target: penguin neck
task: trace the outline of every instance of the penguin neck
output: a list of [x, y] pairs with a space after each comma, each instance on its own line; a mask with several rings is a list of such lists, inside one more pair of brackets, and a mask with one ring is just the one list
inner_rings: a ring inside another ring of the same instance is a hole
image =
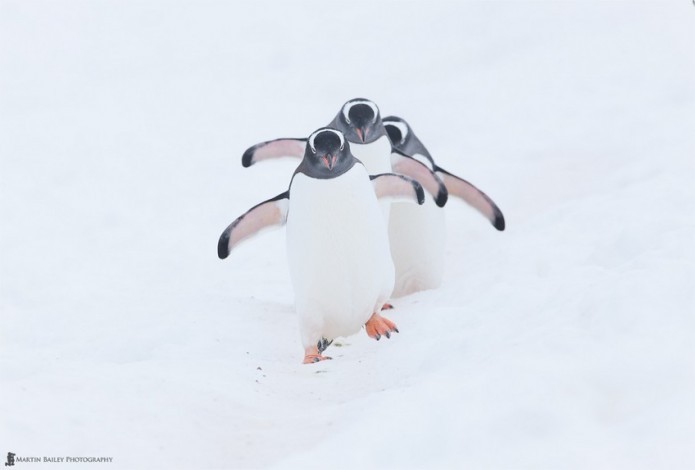
[[334, 128], [344, 133], [350, 144], [365, 145], [370, 144], [378, 140], [382, 137], [387, 135], [386, 129], [380, 119], [378, 120], [372, 128], [371, 132], [369, 132], [366, 142], [349, 140], [356, 137], [352, 128], [341, 119], [341, 115], [339, 114], [329, 123], [328, 127]]
[[[386, 136], [387, 138], [387, 134], [385, 128], [382, 124], [378, 125], [373, 127], [371, 132], [369, 133], [366, 141], [356, 141], [350, 140], [350, 137], [347, 138], [351, 145], [369, 145]], [[347, 132], [347, 130], [343, 132], [348, 136], [353, 135]]]

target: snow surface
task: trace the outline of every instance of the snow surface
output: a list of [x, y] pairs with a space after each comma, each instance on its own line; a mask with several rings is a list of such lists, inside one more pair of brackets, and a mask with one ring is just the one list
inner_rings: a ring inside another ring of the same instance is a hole
[[[695, 245], [695, 9], [691, 2], [389, 2], [295, 3], [55, 1], [0, 1], [0, 456], [112, 456], [105, 468], [386, 468], [677, 469], [695, 468]], [[376, 100], [384, 113], [405, 117], [441, 165], [488, 192], [504, 211], [508, 229], [499, 234], [479, 215], [456, 200], [447, 205], [447, 262], [444, 286], [398, 300], [391, 315], [402, 333], [378, 343], [359, 333], [328, 349], [334, 361], [303, 367], [282, 230], [265, 234], [239, 247], [224, 263], [216, 258], [217, 237], [229, 222], [251, 206], [286, 189], [294, 162], [282, 160], [243, 170], [239, 157], [249, 145], [275, 137], [304, 136], [328, 122], [345, 100], [360, 96]]]

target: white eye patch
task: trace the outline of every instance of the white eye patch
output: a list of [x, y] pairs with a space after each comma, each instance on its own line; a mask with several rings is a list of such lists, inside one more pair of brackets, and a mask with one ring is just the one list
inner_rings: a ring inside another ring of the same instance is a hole
[[392, 126], [396, 128], [400, 131], [401, 135], [400, 144], [404, 143], [408, 133], [408, 127], [405, 123], [398, 121], [384, 121], [384, 125], [387, 126]]
[[350, 124], [351, 121], [349, 117], [349, 112], [353, 106], [360, 104], [364, 104], [368, 106], [372, 109], [374, 117], [373, 116], [372, 123], [376, 122], [377, 116], [379, 111], [377, 106], [372, 102], [368, 100], [355, 100], [349, 102], [344, 105], [343, 109], [343, 113], [347, 123]]
[[325, 132], [331, 132], [338, 136], [340, 140], [340, 150], [344, 149], [345, 142], [343, 134], [339, 131], [334, 129], [328, 128], [322, 128], [312, 133], [308, 140], [309, 145], [312, 153], [316, 153], [316, 149], [314, 143], [315, 140], [318, 135]]

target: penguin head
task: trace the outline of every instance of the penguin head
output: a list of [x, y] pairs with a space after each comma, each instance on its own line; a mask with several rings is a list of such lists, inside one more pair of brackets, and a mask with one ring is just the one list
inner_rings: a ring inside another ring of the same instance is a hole
[[388, 116], [382, 119], [385, 131], [395, 149], [409, 156], [421, 155], [429, 161], [432, 168], [435, 164], [434, 161], [428, 150], [415, 134], [409, 124], [402, 118], [395, 116]]
[[408, 123], [400, 117], [394, 116], [389, 116], [383, 119], [383, 124], [386, 130], [386, 132], [393, 145], [397, 149], [402, 151], [407, 143], [411, 135], [410, 129]]
[[310, 175], [321, 178], [331, 178], [339, 175], [351, 168], [355, 160], [350, 151], [349, 143], [341, 131], [332, 128], [326, 127], [317, 130], [311, 134], [308, 140], [305, 152], [303, 165], [307, 165]]
[[335, 120], [336, 124], [350, 142], [361, 144], [371, 143], [383, 135], [383, 127], [378, 107], [372, 101], [361, 98], [355, 98], [345, 103]]

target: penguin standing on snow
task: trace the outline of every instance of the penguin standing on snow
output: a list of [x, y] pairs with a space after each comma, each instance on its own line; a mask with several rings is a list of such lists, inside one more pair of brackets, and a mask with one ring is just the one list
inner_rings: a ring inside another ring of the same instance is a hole
[[[369, 173], [376, 174], [391, 171], [411, 177], [420, 182], [433, 199], [436, 206], [443, 207], [448, 199], [447, 189], [441, 179], [426, 165], [393, 146], [384, 127], [377, 105], [368, 99], [356, 98], [345, 103], [328, 126], [342, 131], [350, 143], [352, 154], [362, 162]], [[256, 144], [245, 151], [242, 157], [242, 165], [247, 168], [259, 161], [286, 156], [302, 157], [306, 146], [306, 139], [282, 138]], [[381, 207], [385, 220], [389, 222], [391, 205], [389, 201], [383, 201]], [[405, 279], [400, 278], [402, 271], [397, 271], [396, 286], [412, 283], [409, 276]], [[389, 236], [391, 243], [400, 243], [399, 238], [406, 235], [390, 231]], [[401, 263], [394, 259], [397, 265], [410, 265], [411, 254], [403, 254], [408, 258]], [[428, 279], [420, 285], [434, 285]], [[443, 250], [442, 255], [435, 261], [443, 264]], [[431, 211], [434, 219], [443, 216]], [[392, 308], [391, 304], [386, 304], [386, 308]], [[424, 231], [429, 228], [419, 228]]]
[[[391, 213], [389, 221], [390, 247], [396, 271], [396, 282], [393, 295], [397, 297], [418, 291], [438, 287], [442, 282], [444, 264], [445, 230], [445, 219], [444, 212], [430, 203], [417, 207], [394, 202], [391, 207]], [[448, 194], [462, 199], [486, 217], [497, 230], [504, 231], [505, 221], [502, 212], [486, 194], [467, 181], [456, 176], [437, 166], [426, 148], [413, 132], [406, 121], [396, 116], [390, 116], [383, 119], [384, 126], [393, 146], [400, 151], [420, 161], [439, 176], [447, 187]]]
[[377, 199], [385, 197], [424, 203], [424, 191], [418, 183], [401, 175], [383, 174], [370, 177], [364, 165], [351, 154], [350, 145], [341, 131], [323, 127], [308, 137], [302, 161], [292, 177], [289, 190], [252, 208], [229, 225], [219, 239], [218, 254], [223, 260], [237, 244], [266, 227], [287, 224], [287, 252], [302, 342], [305, 350], [304, 364], [330, 359], [322, 354], [335, 337], [354, 334], [364, 325], [369, 336], [377, 339], [398, 331], [394, 323], [383, 317], [379, 313], [392, 291], [394, 283], [394, 267], [389, 253], [386, 225]]

